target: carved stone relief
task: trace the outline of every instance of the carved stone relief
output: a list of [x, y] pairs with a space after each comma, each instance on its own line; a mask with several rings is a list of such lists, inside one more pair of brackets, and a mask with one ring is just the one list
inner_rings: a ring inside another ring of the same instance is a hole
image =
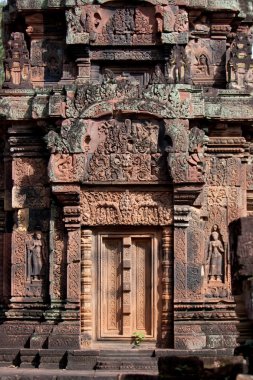
[[168, 165], [174, 182], [177, 183], [188, 181], [200, 182], [204, 180], [204, 157], [203, 155], [206, 142], [207, 143], [208, 139], [204, 132], [195, 126], [189, 131], [188, 121], [178, 119], [176, 120], [166, 120], [166, 134], [172, 141], [172, 146], [169, 150], [168, 161]]
[[224, 254], [225, 250], [224, 247], [224, 243], [222, 242], [218, 226], [214, 225], [210, 236], [208, 245], [207, 262], [207, 270], [208, 282], [221, 282], [224, 274]]
[[66, 266], [66, 248], [67, 244], [65, 231], [64, 226], [62, 211], [60, 207], [54, 207], [52, 211], [52, 220], [54, 224], [50, 243], [50, 247], [52, 250], [51, 258], [53, 262], [53, 266], [51, 275], [53, 279], [51, 283], [51, 287], [50, 292], [53, 300], [60, 300], [66, 298], [66, 277], [67, 273]]
[[14, 185], [12, 189], [12, 207], [21, 209], [26, 208], [49, 208], [49, 190], [46, 186], [47, 177], [46, 172], [46, 162], [42, 159], [37, 159], [25, 158], [15, 158], [12, 163], [13, 177]]
[[56, 40], [46, 39], [38, 39], [40, 40], [33, 39], [31, 43], [31, 79], [33, 83], [46, 81], [49, 82], [55, 82], [61, 80], [62, 71], [63, 57], [62, 42]]
[[4, 61], [5, 77], [5, 82], [9, 87], [22, 86], [26, 85], [26, 87], [28, 86], [30, 73], [30, 66], [29, 55], [26, 43], [24, 38], [24, 34], [19, 32], [14, 32], [11, 34], [11, 38], [8, 42], [8, 47], [6, 51], [6, 57]]
[[[119, 77], [115, 77], [107, 70], [105, 73], [101, 84], [92, 84], [78, 87], [74, 97], [71, 91], [67, 96], [67, 111], [66, 113], [68, 117], [82, 117], [86, 118], [93, 117], [97, 118], [101, 115], [112, 114], [113, 109], [118, 110], [133, 112], [141, 111], [146, 112], [151, 112], [164, 118], [187, 117], [190, 111], [189, 107], [190, 101], [189, 94], [183, 98], [184, 94], [179, 91], [175, 86], [161, 83], [157, 84], [150, 84], [146, 87], [142, 87], [131, 77], [125, 78]], [[113, 100], [113, 102], [108, 101]]]
[[190, 41], [187, 46], [186, 49], [187, 58], [190, 63], [190, 69], [191, 73], [190, 76], [193, 84], [198, 84], [205, 83], [205, 85], [222, 84], [222, 81], [224, 81], [225, 69], [226, 49], [226, 45], [225, 40], [211, 40], [203, 38], [201, 39], [195, 39]]
[[12, 296], [15, 297], [44, 297], [47, 293], [47, 270], [48, 266], [47, 245], [46, 241], [41, 231], [36, 231], [33, 233], [28, 233], [17, 229], [12, 235], [13, 250], [12, 255], [12, 277], [13, 281], [12, 288]]
[[203, 195], [204, 199], [202, 213], [209, 216], [205, 224], [204, 229], [207, 243], [205, 249], [206, 260], [204, 266], [205, 277], [204, 286], [206, 297], [211, 298], [224, 298], [231, 297], [231, 261], [232, 263], [231, 252], [228, 248], [229, 236], [229, 226], [246, 213], [245, 207], [243, 206], [245, 197], [245, 185], [243, 180], [244, 170], [240, 158], [232, 157], [210, 157], [206, 163], [206, 184]]
[[169, 61], [167, 65], [167, 72], [169, 83], [189, 83], [190, 79], [190, 62], [188, 59], [184, 46], [179, 45], [175, 45], [172, 49]]
[[154, 192], [148, 191], [144, 192], [138, 191], [112, 191], [108, 192], [98, 191], [91, 192], [81, 191], [81, 214], [82, 224], [87, 226], [100, 225], [170, 225], [173, 219], [172, 206], [172, 197], [171, 193], [165, 191], [161, 192]]
[[188, 20], [188, 14], [184, 9], [180, 9], [176, 6], [139, 6], [137, 7], [131, 6], [115, 8], [111, 7], [101, 7], [97, 5], [78, 6], [65, 12], [68, 26], [67, 37], [67, 43], [72, 44], [89, 43], [93, 45], [111, 45], [115, 46], [120, 45], [145, 45], [160, 44], [159, 33], [175, 32], [178, 36], [181, 33], [188, 32], [189, 27]]
[[246, 32], [242, 32], [237, 34], [234, 40], [231, 45], [227, 56], [228, 74], [228, 78], [229, 86], [236, 89], [251, 88], [253, 87], [253, 70], [252, 47], [252, 36]]
[[161, 135], [162, 131], [158, 122], [154, 120], [149, 122], [137, 121], [133, 121], [129, 119], [125, 119], [125, 121], [112, 120], [101, 124], [98, 128], [99, 138], [100, 142], [93, 154], [88, 154], [88, 159], [87, 176], [84, 180], [91, 181], [109, 181], [130, 182], [137, 181], [139, 182], [168, 181], [168, 175], [166, 165], [166, 153], [164, 143]]
[[27, 279], [31, 281], [34, 280], [41, 280], [44, 274], [43, 273], [46, 261], [45, 252], [45, 244], [43, 240], [42, 235], [40, 231], [35, 231], [33, 235], [29, 237], [26, 241], [27, 259]]
[[203, 229], [204, 223], [201, 217], [201, 211], [196, 208], [192, 207], [190, 211], [189, 226], [187, 234], [187, 242], [188, 240], [187, 248], [187, 295], [189, 299], [201, 299], [203, 296], [203, 269], [202, 267], [204, 259], [205, 243], [205, 235]]
[[79, 128], [74, 125], [61, 130], [61, 136], [54, 131], [50, 131], [47, 137], [48, 146], [54, 154], [51, 155], [49, 169], [49, 174], [51, 179], [70, 182], [78, 179], [84, 182], [108, 182], [112, 181], [123, 182], [167, 182], [170, 180], [166, 162], [167, 152], [167, 143], [164, 137], [163, 125], [156, 120], [149, 119], [149, 121], [128, 119], [122, 120], [113, 119], [103, 122], [79, 121]]

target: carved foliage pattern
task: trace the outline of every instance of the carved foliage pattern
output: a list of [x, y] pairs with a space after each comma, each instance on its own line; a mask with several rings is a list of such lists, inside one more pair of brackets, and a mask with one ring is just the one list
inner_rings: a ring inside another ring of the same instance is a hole
[[171, 85], [163, 84], [150, 84], [146, 87], [140, 87], [133, 78], [127, 78], [123, 83], [121, 77], [117, 78], [104, 79], [102, 84], [91, 84], [78, 87], [76, 92], [76, 96], [74, 100], [72, 95], [67, 97], [67, 116], [72, 117], [97, 117], [102, 114], [108, 113], [112, 113], [112, 104], [107, 103], [108, 100], [114, 99], [114, 107], [126, 111], [144, 111], [153, 113], [167, 118], [186, 117], [190, 114], [190, 102], [189, 95], [183, 99], [182, 95], [178, 89]]
[[37, 159], [25, 158], [15, 158], [12, 163], [13, 177], [14, 185], [12, 190], [13, 206], [15, 208], [23, 208], [27, 207], [36, 208], [44, 208], [49, 207], [49, 191], [46, 187], [47, 176], [46, 167], [46, 162], [42, 159]]
[[182, 299], [187, 297], [186, 286], [186, 269], [187, 265], [186, 254], [186, 239], [185, 230], [181, 228], [177, 228], [174, 232], [174, 245], [175, 259], [174, 263], [175, 267], [174, 268], [175, 272], [174, 277], [174, 293], [175, 299]]
[[201, 222], [199, 210], [192, 208], [191, 211], [188, 232], [187, 231], [188, 250], [188, 254], [187, 261], [188, 265], [187, 272], [187, 293], [189, 297], [194, 297], [194, 299], [201, 297], [201, 285], [202, 281], [201, 272], [201, 267], [205, 258], [203, 254], [205, 249], [204, 243], [203, 222]]
[[64, 225], [62, 220], [63, 216], [59, 208], [56, 208], [53, 218], [54, 222], [53, 239], [52, 238], [53, 250], [53, 260], [52, 273], [53, 279], [51, 287], [52, 299], [65, 299], [66, 287], [65, 288], [66, 272], [66, 243], [65, 238]]
[[172, 222], [172, 203], [171, 194], [168, 192], [131, 192], [127, 191], [123, 192], [98, 192], [88, 192], [82, 191], [81, 196], [81, 211], [82, 223], [85, 225], [167, 225]]
[[68, 288], [67, 292], [68, 298], [72, 299], [79, 300], [80, 294], [80, 242], [81, 244], [80, 229], [68, 232], [68, 243], [67, 247], [68, 263]]

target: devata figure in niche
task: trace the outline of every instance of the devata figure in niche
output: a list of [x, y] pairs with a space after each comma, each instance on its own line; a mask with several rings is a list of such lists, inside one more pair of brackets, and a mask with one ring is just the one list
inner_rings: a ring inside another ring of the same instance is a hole
[[208, 246], [207, 264], [208, 272], [208, 277], [209, 281], [220, 281], [222, 280], [223, 270], [223, 263], [224, 247], [219, 230], [218, 226], [214, 225], [211, 233], [210, 240]]
[[31, 238], [32, 239], [27, 240], [26, 244], [27, 250], [27, 276], [28, 280], [40, 280], [42, 276], [43, 265], [45, 260], [44, 259], [44, 247], [42, 235], [40, 231], [36, 231]]

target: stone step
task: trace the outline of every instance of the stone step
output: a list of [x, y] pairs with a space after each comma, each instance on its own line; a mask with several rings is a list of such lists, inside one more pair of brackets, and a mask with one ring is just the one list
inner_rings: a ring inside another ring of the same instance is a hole
[[158, 370], [157, 359], [158, 358], [146, 357], [135, 357], [133, 358], [129, 357], [125, 357], [124, 359], [121, 357], [99, 357], [95, 368], [98, 370], [122, 370], [126, 371], [133, 370], [156, 371]]
[[144, 379], [151, 380], [158, 380], [158, 374], [149, 372], [148, 373], [137, 371], [127, 375], [119, 371], [111, 371], [107, 372], [103, 371], [90, 371], [70, 370], [40, 369], [24, 369], [18, 368], [2, 367], [0, 370], [0, 380], [90, 380], [94, 379], [99, 380], [121, 380], [125, 379], [129, 380], [133, 379], [140, 380]]

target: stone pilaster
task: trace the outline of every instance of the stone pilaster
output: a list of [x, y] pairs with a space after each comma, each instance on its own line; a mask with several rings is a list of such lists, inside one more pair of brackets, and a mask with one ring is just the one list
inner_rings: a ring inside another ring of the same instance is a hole
[[[49, 348], [69, 348], [76, 349], [80, 347], [80, 310], [81, 288], [81, 234], [80, 223], [79, 186], [62, 186], [53, 186], [53, 191], [56, 196], [57, 201], [62, 208], [62, 213], [58, 207], [57, 223], [55, 231], [51, 230], [52, 240], [57, 248], [51, 261], [50, 277], [52, 283], [50, 291], [55, 297], [51, 305], [51, 309], [47, 311], [46, 316], [47, 320], [54, 320], [58, 317], [58, 325], [55, 326], [49, 338]], [[59, 270], [54, 270], [56, 264]], [[59, 221], [62, 217], [63, 224]], [[60, 260], [60, 266], [58, 260]]]
[[92, 292], [92, 231], [88, 230], [82, 230], [81, 233], [81, 344], [82, 348], [86, 348], [90, 346], [91, 341], [92, 337], [92, 323], [93, 325], [92, 316], [93, 301]]

